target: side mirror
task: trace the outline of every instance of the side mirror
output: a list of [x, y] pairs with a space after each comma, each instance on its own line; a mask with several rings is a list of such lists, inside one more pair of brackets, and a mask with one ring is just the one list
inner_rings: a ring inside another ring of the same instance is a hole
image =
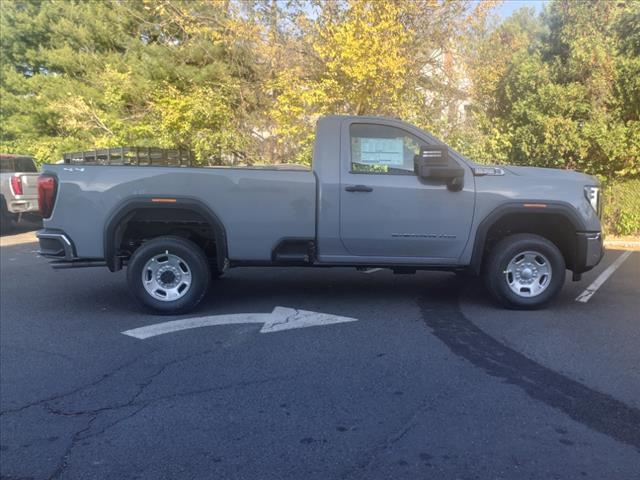
[[459, 166], [457, 162], [449, 157], [449, 150], [447, 146], [433, 145], [421, 147], [420, 153], [414, 157], [414, 167], [416, 175], [427, 180], [439, 180], [447, 183], [447, 188], [452, 191], [457, 191], [461, 190], [464, 184], [464, 169]]

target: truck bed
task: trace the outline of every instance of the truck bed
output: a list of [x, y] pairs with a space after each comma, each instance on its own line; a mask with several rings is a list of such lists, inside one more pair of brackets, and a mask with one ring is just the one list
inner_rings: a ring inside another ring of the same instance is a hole
[[104, 254], [104, 226], [122, 203], [140, 197], [156, 196], [163, 198], [179, 197], [196, 199], [204, 203], [224, 224], [229, 246], [228, 255], [230, 260], [270, 261], [273, 249], [282, 238], [315, 238], [316, 179], [310, 170], [277, 170], [242, 168], [190, 168], [77, 165], [61, 164], [47, 166], [45, 170], [57, 174], [59, 183], [57, 199], [52, 216], [44, 221], [45, 227], [49, 226], [64, 230], [75, 240], [78, 256], [84, 258], [102, 258]]

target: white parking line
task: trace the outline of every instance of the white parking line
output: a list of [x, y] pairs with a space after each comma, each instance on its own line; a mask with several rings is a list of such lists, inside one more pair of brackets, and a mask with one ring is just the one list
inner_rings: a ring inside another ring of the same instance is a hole
[[604, 283], [622, 264], [633, 252], [631, 251], [625, 251], [608, 267], [575, 299], [575, 301], [585, 303], [589, 301], [589, 300]]

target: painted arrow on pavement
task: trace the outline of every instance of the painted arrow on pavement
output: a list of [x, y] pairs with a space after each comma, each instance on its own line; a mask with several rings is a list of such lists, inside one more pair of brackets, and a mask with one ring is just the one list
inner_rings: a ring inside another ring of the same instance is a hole
[[263, 323], [260, 333], [278, 332], [291, 329], [302, 328], [357, 321], [355, 318], [334, 315], [282, 307], [275, 307], [272, 313], [259, 313], [231, 314], [201, 317], [164, 322], [120, 332], [125, 335], [140, 339], [145, 339], [163, 334], [201, 327], [221, 325], [240, 324]]

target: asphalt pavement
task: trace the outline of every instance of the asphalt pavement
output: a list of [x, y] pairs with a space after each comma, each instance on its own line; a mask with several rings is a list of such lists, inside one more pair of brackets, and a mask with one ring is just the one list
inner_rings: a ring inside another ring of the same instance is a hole
[[100, 268], [55, 271], [33, 253], [36, 248], [31, 232], [3, 237], [0, 252], [0, 468], [1, 479], [423, 479], [632, 479], [640, 470], [640, 252], [633, 253], [585, 304], [574, 300], [622, 251], [609, 251], [601, 264], [578, 284], [568, 280], [561, 295], [545, 310], [530, 312], [502, 310], [489, 300], [479, 281], [443, 272], [420, 272], [415, 275], [394, 275], [386, 269], [364, 274], [353, 269], [251, 268], [232, 270], [218, 280], [197, 312], [179, 318], [272, 312], [276, 306], [350, 317], [358, 321], [264, 333], [258, 323], [209, 326], [168, 333], [142, 340], [121, 332], [174, 319], [151, 315], [142, 310], [128, 292], [124, 272], [112, 273]]

